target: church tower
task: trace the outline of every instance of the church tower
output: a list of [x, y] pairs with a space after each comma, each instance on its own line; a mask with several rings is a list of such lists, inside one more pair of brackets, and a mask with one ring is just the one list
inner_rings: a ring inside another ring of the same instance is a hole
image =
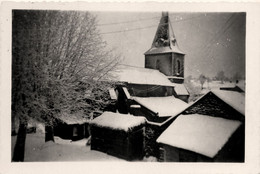
[[156, 69], [157, 69], [168, 77], [172, 82], [177, 83], [183, 83], [184, 81], [184, 58], [185, 54], [180, 50], [175, 36], [172, 27], [168, 13], [169, 12], [162, 12], [162, 16], [153, 41], [152, 45], [150, 49], [144, 53], [145, 57], [145, 68]]

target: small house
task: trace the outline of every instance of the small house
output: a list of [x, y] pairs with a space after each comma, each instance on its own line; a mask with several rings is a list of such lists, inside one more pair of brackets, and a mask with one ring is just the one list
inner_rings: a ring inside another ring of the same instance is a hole
[[197, 114], [193, 114], [191, 115], [180, 115], [160, 136], [157, 141], [160, 145], [160, 155], [159, 160], [169, 162], [242, 162], [244, 157], [243, 156], [243, 141], [241, 141], [241, 136], [244, 129], [239, 127], [243, 124], [239, 121], [235, 120], [230, 120], [218, 117], [215, 117]]
[[141, 117], [137, 117], [130, 115], [126, 114], [122, 114], [110, 112], [105, 112], [101, 115], [90, 122], [92, 140], [91, 141], [91, 150], [97, 150], [111, 155], [131, 161], [131, 160], [142, 159], [144, 155], [144, 132], [145, 118]]
[[77, 113], [71, 114], [66, 112], [62, 112], [57, 119], [57, 122], [54, 127], [54, 135], [64, 139], [78, 140], [87, 137], [89, 137], [88, 126], [88, 119], [84, 117], [85, 116], [81, 113]]
[[237, 91], [235, 92], [245, 93], [245, 81], [243, 80], [238, 82], [232, 86], [231, 86], [225, 87], [227, 86], [220, 87], [220, 90]]

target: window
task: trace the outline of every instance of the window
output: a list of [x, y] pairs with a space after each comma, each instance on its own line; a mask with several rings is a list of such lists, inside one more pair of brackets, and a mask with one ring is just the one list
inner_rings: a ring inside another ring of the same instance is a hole
[[181, 71], [181, 65], [180, 60], [177, 60], [177, 75], [179, 75]]
[[160, 71], [161, 65], [160, 59], [159, 61], [157, 58], [156, 63], [156, 69]]

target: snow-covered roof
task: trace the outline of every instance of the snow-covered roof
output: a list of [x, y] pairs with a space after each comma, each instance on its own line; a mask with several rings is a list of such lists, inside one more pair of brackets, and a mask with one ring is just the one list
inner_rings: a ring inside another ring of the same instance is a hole
[[161, 134], [157, 140], [157, 142], [184, 149], [192, 151], [212, 158], [218, 153], [241, 124], [241, 122], [233, 120], [223, 119], [223, 118], [207, 116], [205, 115], [194, 114], [192, 115], [181, 115]]
[[212, 90], [213, 93], [222, 100], [229, 105], [235, 109], [242, 114], [245, 115], [245, 95], [246, 94], [233, 91], [217, 90]]
[[240, 81], [235, 85], [245, 92], [245, 80], [242, 80]]
[[167, 76], [168, 79], [182, 79], [183, 81], [184, 77], [172, 76]]
[[168, 80], [167, 76], [166, 76], [157, 70], [153, 69], [143, 68], [139, 67], [135, 67], [120, 65], [117, 70], [113, 71], [114, 80], [116, 80], [122, 82], [126, 82], [134, 84], [143, 84], [152, 85], [171, 86], [175, 86]]
[[149, 50], [144, 53], [145, 55], [154, 54], [169, 53], [175, 53], [184, 54], [177, 46], [170, 48], [172, 47], [167, 46], [165, 47], [153, 47], [149, 49]]
[[109, 88], [108, 90], [109, 92], [110, 98], [114, 100], [117, 100], [117, 95], [114, 89], [113, 88]]
[[189, 93], [184, 84], [182, 84], [172, 83], [175, 85], [174, 89], [177, 95], [189, 95]]
[[67, 124], [71, 125], [72, 124], [82, 124], [88, 122], [88, 119], [84, 117], [84, 114], [80, 112], [81, 113], [75, 113], [71, 114], [67, 112], [62, 112], [61, 114], [60, 112], [58, 119], [59, 119]]
[[100, 116], [91, 121], [90, 120], [90, 124], [96, 125], [100, 127], [104, 127], [109, 128], [116, 130], [122, 130], [127, 131], [134, 127], [138, 126], [145, 123], [145, 118], [143, 117], [135, 116], [127, 114], [123, 114], [110, 112], [105, 112]]
[[174, 97], [175, 96], [168, 96], [166, 97], [132, 97], [136, 102], [150, 110], [155, 113], [158, 113], [158, 116], [161, 117], [170, 116], [174, 116], [178, 114], [186, 108], [188, 107], [188, 104], [179, 99]]
[[122, 88], [128, 100], [129, 99], [130, 99], [131, 96], [127, 88], [125, 87]]

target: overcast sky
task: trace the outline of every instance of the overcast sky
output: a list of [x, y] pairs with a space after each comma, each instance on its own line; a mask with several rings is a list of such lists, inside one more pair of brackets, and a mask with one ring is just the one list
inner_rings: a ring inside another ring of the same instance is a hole
[[[245, 33], [246, 13], [177, 13], [169, 12], [169, 14], [173, 29], [179, 46], [182, 51], [186, 53], [185, 60], [185, 77], [192, 75], [193, 77], [197, 77], [201, 74], [211, 77], [215, 76], [217, 72], [223, 70], [226, 76], [232, 76], [237, 72], [241, 73], [244, 77], [245, 71]], [[144, 67], [144, 52], [150, 48], [162, 14], [158, 12], [153, 13], [143, 12], [93, 12], [98, 17], [98, 28], [102, 34], [103, 38], [107, 43], [109, 47], [115, 48], [124, 58], [123, 63], [130, 65]]]

